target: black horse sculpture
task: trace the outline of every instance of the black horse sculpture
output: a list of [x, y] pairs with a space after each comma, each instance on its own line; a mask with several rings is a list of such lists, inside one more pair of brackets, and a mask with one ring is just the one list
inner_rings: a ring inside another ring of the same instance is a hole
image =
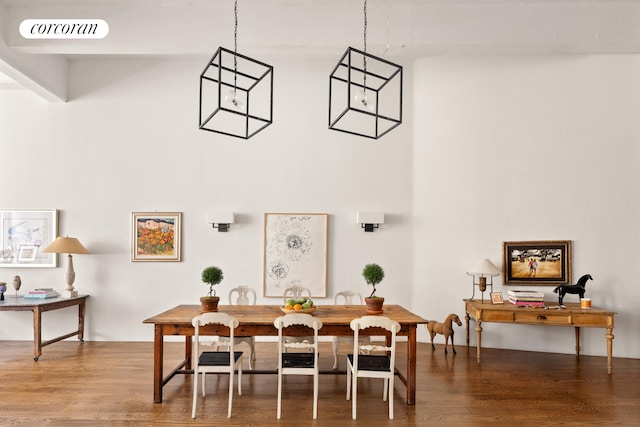
[[584, 298], [586, 282], [589, 280], [593, 280], [592, 276], [589, 274], [581, 276], [576, 285], [561, 285], [557, 287], [553, 290], [554, 293], [558, 293], [559, 299], [559, 305], [562, 306], [564, 297], [567, 293], [572, 294], [578, 294], [580, 298]]

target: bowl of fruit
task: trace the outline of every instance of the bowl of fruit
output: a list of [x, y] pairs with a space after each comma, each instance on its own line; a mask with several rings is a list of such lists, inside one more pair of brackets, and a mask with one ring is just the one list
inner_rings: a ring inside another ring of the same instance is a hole
[[283, 312], [288, 314], [291, 313], [303, 313], [310, 314], [314, 312], [317, 308], [311, 299], [304, 297], [299, 299], [291, 299], [287, 300], [285, 305], [280, 307]]

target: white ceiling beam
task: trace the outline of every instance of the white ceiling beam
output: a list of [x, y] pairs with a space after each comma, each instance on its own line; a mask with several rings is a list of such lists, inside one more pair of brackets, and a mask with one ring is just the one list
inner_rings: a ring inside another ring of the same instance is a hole
[[[11, 78], [16, 82], [47, 100], [51, 102], [66, 102], [68, 98], [68, 59], [59, 55], [20, 55], [7, 46], [2, 35], [7, 33], [4, 27], [5, 21], [0, 18], [0, 72]], [[4, 15], [4, 6], [0, 4], [0, 17]]]

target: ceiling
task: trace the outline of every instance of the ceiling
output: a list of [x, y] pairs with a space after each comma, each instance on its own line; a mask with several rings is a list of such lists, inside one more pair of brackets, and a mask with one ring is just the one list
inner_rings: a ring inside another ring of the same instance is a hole
[[[420, 57], [453, 53], [568, 53], [575, 54], [640, 52], [640, 0], [368, 0], [367, 52], [390, 59], [406, 61]], [[26, 67], [33, 69], [38, 61], [73, 60], [84, 58], [138, 57], [209, 57], [220, 45], [233, 50], [234, 36], [234, 0], [0, 0], [0, 71], [12, 75]], [[238, 0], [238, 52], [266, 61], [275, 57], [293, 58], [326, 56], [338, 58], [348, 46], [363, 49], [363, 0]], [[17, 29], [23, 20], [34, 18], [65, 19], [102, 19], [109, 24], [109, 34], [101, 40], [44, 40], [24, 39]]]

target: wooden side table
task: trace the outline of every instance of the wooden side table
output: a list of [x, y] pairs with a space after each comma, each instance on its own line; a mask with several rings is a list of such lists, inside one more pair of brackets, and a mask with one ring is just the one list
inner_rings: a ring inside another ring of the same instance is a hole
[[[482, 322], [490, 322], [514, 324], [522, 324], [540, 326], [570, 326], [575, 327], [576, 355], [580, 355], [580, 327], [587, 327], [604, 328], [607, 347], [607, 365], [608, 373], [612, 374], [612, 353], [614, 320], [615, 312], [605, 310], [597, 308], [581, 309], [579, 303], [565, 303], [566, 309], [549, 309], [529, 307], [519, 307], [510, 303], [498, 304], [493, 304], [489, 301], [482, 302], [477, 300], [465, 299], [466, 341], [468, 347], [470, 337], [469, 320], [473, 319], [476, 323], [475, 329], [477, 338], [477, 362], [480, 363]], [[547, 306], [554, 306], [554, 303], [546, 302]]]
[[[89, 295], [81, 295], [71, 298], [61, 298], [61, 297], [42, 299], [19, 298], [5, 297], [5, 301], [0, 301], [0, 311], [33, 311], [34, 342], [34, 360], [38, 361], [42, 353], [42, 347], [46, 346], [70, 337], [77, 335], [80, 342], [83, 342], [84, 338], [85, 303]], [[78, 329], [72, 332], [46, 341], [42, 341], [42, 313], [67, 307], [75, 306], [78, 305]]]

